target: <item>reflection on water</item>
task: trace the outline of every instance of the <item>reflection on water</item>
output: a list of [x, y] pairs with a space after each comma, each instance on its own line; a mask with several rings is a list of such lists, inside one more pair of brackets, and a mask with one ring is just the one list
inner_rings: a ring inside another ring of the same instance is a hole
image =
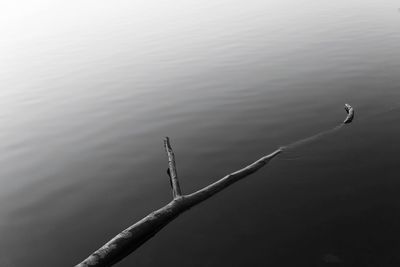
[[281, 146], [331, 128], [344, 119], [343, 103], [350, 103], [356, 108], [358, 116], [354, 122], [334, 133], [289, 151], [276, 159], [265, 169], [183, 215], [123, 262], [120, 266], [184, 266], [399, 266], [400, 236], [396, 228], [400, 221], [397, 162], [400, 110], [391, 108], [399, 102], [400, 56], [397, 49], [400, 39], [398, 4], [395, 0], [378, 1], [344, 0], [324, 2], [302, 1], [179, 1], [174, 3], [152, 0], [141, 3], [128, 1], [27, 1], [6, 1], [0, 4], [0, 137], [0, 236], [0, 266], [73, 266], [119, 231], [170, 200], [169, 182], [165, 172], [167, 166], [162, 144], [163, 136], [170, 136], [176, 153], [183, 191], [189, 193]]

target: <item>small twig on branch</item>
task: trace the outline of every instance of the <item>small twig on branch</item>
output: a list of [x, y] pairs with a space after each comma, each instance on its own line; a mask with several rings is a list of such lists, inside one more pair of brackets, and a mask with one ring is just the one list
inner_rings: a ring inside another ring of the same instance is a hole
[[168, 173], [170, 177], [171, 181], [172, 191], [174, 200], [182, 195], [181, 190], [178, 179], [174, 153], [171, 146], [170, 141], [168, 137], [167, 136], [164, 140], [164, 145], [168, 158], [169, 171]]

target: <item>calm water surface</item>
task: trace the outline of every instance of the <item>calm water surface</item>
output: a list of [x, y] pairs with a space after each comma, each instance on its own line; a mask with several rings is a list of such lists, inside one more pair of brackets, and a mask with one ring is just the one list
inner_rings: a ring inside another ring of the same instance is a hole
[[400, 172], [398, 168], [400, 101], [400, 3], [394, 0], [282, 1], [132, 1], [1, 1], [0, 11], [0, 267], [42, 266], [73, 266], [120, 231], [171, 199], [162, 139], [169, 135], [177, 157], [178, 169], [184, 193], [191, 192], [243, 166], [281, 146], [330, 128], [341, 122], [345, 115], [343, 104], [348, 102], [356, 108], [355, 122], [317, 141], [291, 150], [275, 159], [264, 169], [181, 216], [118, 266], [400, 266]]

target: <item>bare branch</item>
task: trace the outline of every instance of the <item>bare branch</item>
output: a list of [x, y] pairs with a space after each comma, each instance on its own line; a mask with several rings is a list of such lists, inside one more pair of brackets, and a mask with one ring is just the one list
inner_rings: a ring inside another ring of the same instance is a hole
[[280, 148], [272, 153], [261, 158], [249, 165], [239, 170], [227, 175], [221, 179], [206, 187], [186, 196], [189, 201], [190, 201], [192, 206], [200, 202], [201, 202], [217, 193], [232, 184], [241, 179], [246, 177], [255, 172], [264, 166], [273, 158], [282, 152], [283, 152], [283, 148]]
[[[224, 177], [218, 181], [192, 194], [183, 196], [179, 195], [168, 204], [158, 210], [151, 213], [133, 225], [123, 231], [108, 242], [102, 247], [93, 253], [86, 259], [74, 267], [107, 267], [113, 265], [131, 253], [153, 236], [171, 221], [179, 215], [190, 208], [212, 196], [235, 182], [255, 172], [269, 162], [275, 156], [282, 152], [282, 149], [279, 149], [274, 152], [257, 160], [253, 163], [243, 168]], [[169, 156], [170, 166], [174, 172], [176, 178], [176, 171], [173, 153], [167, 138], [164, 143]]]
[[[163, 207], [151, 213], [116, 236], [82, 262], [74, 267], [105, 267], [112, 266], [135, 250], [159, 231], [171, 221], [185, 211], [199, 203], [207, 199], [236, 182], [250, 175], [266, 165], [269, 161], [282, 152], [284, 148], [278, 149], [272, 153], [261, 158], [249, 165], [237, 171], [227, 175], [221, 179], [189, 195], [182, 195], [178, 180], [174, 154], [167, 136], [164, 141], [164, 145], [168, 156], [170, 177], [173, 194], [173, 200]], [[354, 117], [354, 109], [346, 103], [345, 107], [348, 114], [343, 123], [350, 123]]]

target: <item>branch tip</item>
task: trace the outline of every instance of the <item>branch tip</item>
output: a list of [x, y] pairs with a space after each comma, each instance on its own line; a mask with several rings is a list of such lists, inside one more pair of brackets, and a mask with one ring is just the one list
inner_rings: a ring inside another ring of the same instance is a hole
[[172, 188], [173, 198], [176, 199], [176, 198], [181, 196], [182, 195], [178, 179], [176, 167], [175, 158], [173, 151], [171, 146], [169, 137], [165, 137], [164, 142], [165, 149], [168, 157], [168, 163], [169, 169], [168, 167], [169, 172], [170, 180]]

